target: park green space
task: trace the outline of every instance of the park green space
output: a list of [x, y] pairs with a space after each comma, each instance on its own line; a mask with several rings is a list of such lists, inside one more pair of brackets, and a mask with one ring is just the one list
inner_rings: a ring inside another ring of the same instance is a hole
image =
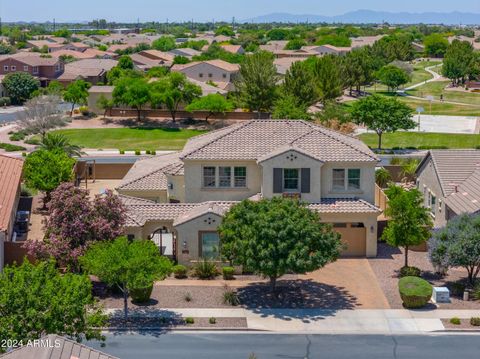
[[100, 149], [139, 150], [177, 150], [182, 149], [188, 139], [194, 136], [202, 134], [207, 131], [187, 129], [161, 128], [103, 128], [99, 129], [64, 129], [55, 131], [55, 133], [59, 133], [67, 137], [70, 142], [83, 148]]
[[[430, 148], [447, 147], [450, 149], [475, 148], [480, 146], [480, 135], [476, 134], [455, 134], [433, 133], [400, 132], [399, 132], [387, 133], [382, 136], [382, 148], [390, 149], [396, 147], [402, 148], [413, 147], [421, 147], [426, 149]], [[362, 141], [372, 148], [378, 148], [378, 136], [374, 133], [366, 133], [359, 136]]]
[[476, 105], [480, 106], [480, 93], [465, 92], [461, 91], [449, 90], [445, 90], [445, 87], [449, 85], [450, 81], [434, 81], [410, 90], [406, 91], [406, 93], [412, 96], [422, 97], [424, 98], [427, 96], [433, 96], [435, 100], [439, 100], [442, 93], [444, 101], [449, 101], [469, 104]]

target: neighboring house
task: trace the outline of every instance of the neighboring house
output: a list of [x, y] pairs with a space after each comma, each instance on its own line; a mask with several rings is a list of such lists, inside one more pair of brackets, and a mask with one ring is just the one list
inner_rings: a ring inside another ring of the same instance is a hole
[[193, 62], [186, 64], [172, 66], [171, 71], [174, 71], [184, 73], [188, 78], [203, 82], [211, 81], [217, 84], [219, 88], [228, 91], [234, 91], [234, 80], [240, 69], [239, 65], [226, 62], [222, 60], [210, 60], [208, 61]]
[[11, 157], [0, 155], [0, 237], [0, 270], [2, 270], [4, 263], [4, 242], [14, 240], [14, 227], [17, 209], [20, 196], [20, 189], [23, 165], [23, 160]]
[[226, 51], [233, 54], [240, 54], [240, 55], [245, 53], [245, 51], [241, 45], [237, 45], [223, 44], [225, 45], [220, 45], [221, 48]]
[[45, 47], [48, 49], [48, 52], [52, 52], [61, 49], [62, 49], [66, 46], [64, 44], [55, 42], [54, 41], [44, 40], [30, 40], [26, 41], [26, 48], [35, 49], [41, 49]]
[[417, 176], [417, 188], [423, 193], [424, 199], [424, 205], [430, 209], [435, 228], [443, 227], [450, 219], [461, 213], [475, 213], [480, 211], [480, 150], [475, 150], [435, 150], [429, 151], [418, 167], [416, 172]]
[[129, 55], [132, 60], [137, 67], [142, 70], [146, 71], [153, 67], [163, 66], [164, 67], [171, 67], [175, 56], [169, 53], [156, 50], [146, 50], [140, 52]]
[[284, 50], [289, 41], [287, 40], [276, 40], [272, 41], [266, 42], [268, 43], [264, 45], [260, 45], [259, 47], [261, 50], [268, 51], [274, 53], [275, 51]]
[[475, 39], [476, 39], [475, 37], [473, 38], [461, 35], [459, 36], [451, 36], [447, 39], [450, 43], [454, 41], [454, 40], [465, 41], [471, 44], [475, 50], [480, 51], [480, 42], [476, 42]]
[[186, 57], [190, 59], [194, 56], [198, 56], [201, 55], [201, 52], [197, 50], [189, 48], [178, 48], [170, 51], [168, 52], [171, 54], [175, 56], [182, 56]]
[[171, 54], [170, 53], [152, 49], [150, 50], [145, 50], [138, 53], [140, 55], [151, 59], [161, 61], [159, 62], [170, 63], [170, 64], [173, 62], [175, 55]]
[[322, 45], [318, 46], [306, 46], [302, 47], [302, 48], [321, 56], [329, 54], [332, 54], [342, 56], [346, 55], [346, 54], [352, 50], [352, 47], [339, 47], [331, 45]]
[[58, 77], [58, 81], [66, 85], [76, 80], [81, 79], [93, 84], [102, 83], [106, 83], [106, 76], [107, 72], [117, 65], [118, 61], [111, 59], [83, 59], [66, 64], [64, 73]]
[[379, 35], [375, 36], [366, 36], [354, 37], [350, 38], [351, 42], [351, 48], [359, 48], [367, 46], [371, 46], [379, 40], [385, 36], [386, 35]]
[[88, 110], [98, 115], [103, 115], [105, 111], [98, 106], [98, 101], [102, 96], [110, 100], [113, 96], [112, 97], [114, 86], [91, 86], [89, 90], [88, 89], [89, 95], [87, 101]]
[[78, 60], [83, 59], [93, 59], [95, 58], [110, 59], [118, 55], [116, 54], [103, 51], [96, 49], [91, 48], [87, 48], [87, 49], [80, 51], [64, 49], [53, 52], [50, 55], [53, 57], [59, 58], [63, 56], [69, 56], [74, 58]]
[[306, 60], [306, 58], [304, 57], [284, 57], [282, 58], [276, 58], [274, 61], [274, 65], [276, 66], [278, 74], [285, 75], [288, 70], [289, 70], [293, 63]]
[[375, 168], [379, 160], [366, 145], [357, 139], [305, 121], [273, 120], [254, 120], [231, 126], [189, 139], [182, 152], [154, 157], [136, 162], [117, 189], [127, 207], [128, 220], [126, 234], [131, 238], [151, 239], [160, 247], [163, 253], [186, 265], [202, 257], [210, 257], [214, 248], [218, 248], [219, 240], [217, 229], [225, 212], [237, 202], [246, 199], [255, 200], [279, 196], [299, 198], [320, 214], [322, 221], [332, 223], [335, 229], [342, 234], [342, 240], [346, 246], [343, 254], [349, 256], [375, 256], [377, 252], [377, 218], [381, 211], [375, 206]]
[[6, 75], [0, 75], [0, 97], [5, 97], [7, 96], [6, 91], [3, 85], [3, 83], [2, 83], [5, 76]]
[[5, 75], [14, 72], [27, 72], [34, 76], [39, 78], [42, 86], [46, 86], [51, 80], [58, 78], [64, 71], [64, 64], [60, 59], [47, 55], [30, 52], [20, 52], [12, 55], [0, 55], [0, 75]]
[[420, 53], [424, 53], [425, 51], [425, 46], [423, 44], [415, 42], [412, 42], [412, 46], [416, 52]]
[[38, 339], [37, 345], [27, 345], [21, 346], [7, 353], [0, 356], [1, 359], [85, 359], [118, 359], [118, 358], [94, 349], [70, 339], [56, 335], [50, 334]]

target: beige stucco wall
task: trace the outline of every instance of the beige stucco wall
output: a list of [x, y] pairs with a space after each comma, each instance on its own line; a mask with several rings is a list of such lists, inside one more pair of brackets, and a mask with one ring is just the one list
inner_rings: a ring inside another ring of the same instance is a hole
[[[265, 198], [270, 198], [274, 196], [281, 196], [281, 193], [275, 194], [273, 192], [273, 176], [274, 168], [292, 168], [296, 169], [305, 168], [310, 168], [310, 193], [301, 193], [301, 200], [312, 203], [315, 202], [319, 202], [321, 198], [321, 168], [323, 163], [316, 160], [310, 157], [295, 151], [290, 150], [265, 161], [260, 164], [263, 168], [263, 183], [262, 181], [263, 194]], [[298, 157], [292, 161], [288, 158], [293, 155]]]
[[1, 231], [0, 232], [0, 271], [2, 271], [4, 266], [4, 247], [5, 233]]
[[431, 158], [423, 164], [418, 174], [417, 181], [417, 187], [419, 191], [423, 193], [424, 199], [424, 205], [428, 207], [428, 196], [429, 190], [436, 198], [436, 207], [434, 210], [434, 217], [433, 219], [434, 223], [434, 227], [438, 228], [446, 225], [445, 207], [443, 193], [441, 186], [439, 181]]
[[199, 232], [204, 231], [216, 231], [218, 226], [222, 221], [222, 217], [213, 213], [207, 213], [195, 219], [177, 226], [176, 228], [177, 236], [177, 259], [179, 264], [189, 265], [191, 261], [198, 260], [200, 255], [199, 250]]
[[[185, 202], [191, 203], [195, 203], [207, 201], [233, 201], [246, 199], [257, 193], [261, 192], [262, 177], [262, 173], [260, 168], [255, 161], [198, 161], [184, 160], [185, 186]], [[247, 188], [203, 188], [203, 166], [245, 166], [247, 169]]]
[[[322, 198], [349, 198], [356, 197], [367, 201], [373, 204], [375, 203], [375, 170], [376, 162], [327, 162], [322, 168], [321, 182], [322, 186], [321, 193]], [[343, 169], [360, 169], [360, 191], [333, 191], [333, 169]]]
[[166, 203], [167, 201], [167, 191], [165, 190], [149, 191], [127, 190], [121, 189], [117, 189], [117, 192], [122, 195], [140, 198], [154, 201], [160, 203]]
[[112, 99], [112, 97], [113, 87], [111, 92], [106, 92], [104, 91], [100, 92], [96, 92], [91, 89], [89, 92], [89, 95], [87, 101], [87, 105], [89, 109], [89, 111], [94, 113], [98, 115], [103, 115], [104, 111], [104, 110], [99, 108], [97, 104], [98, 100], [100, 99], [102, 95], [106, 98], [108, 99]]
[[[203, 82], [211, 81], [218, 82], [232, 82], [235, 76], [235, 74], [204, 62], [203, 62], [193, 66], [178, 71], [184, 73], [187, 77]], [[199, 74], [203, 74], [202, 78]], [[209, 78], [209, 74], [213, 75]]]
[[167, 183], [172, 186], [170, 187], [172, 188], [167, 188], [167, 195], [168, 199], [172, 199], [177, 200], [181, 202], [185, 202], [185, 182], [184, 177], [183, 175], [179, 176], [177, 176], [167, 175]]

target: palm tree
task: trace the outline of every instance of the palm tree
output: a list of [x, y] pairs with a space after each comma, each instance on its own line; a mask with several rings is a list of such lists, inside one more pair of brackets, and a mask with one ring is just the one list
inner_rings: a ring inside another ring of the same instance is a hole
[[402, 169], [401, 173], [402, 177], [402, 181], [406, 183], [407, 182], [413, 181], [415, 179], [416, 171], [420, 161], [417, 159], [411, 158], [406, 160], [405, 160], [403, 164], [401, 165]]
[[389, 171], [383, 167], [382, 167], [377, 170], [376, 169], [375, 176], [376, 184], [381, 188], [386, 188], [387, 186], [391, 181], [391, 175]]
[[68, 156], [72, 157], [74, 156], [81, 157], [83, 153], [80, 147], [76, 145], [72, 145], [69, 141], [64, 135], [56, 133], [47, 133], [43, 138], [40, 144], [40, 149], [47, 150], [54, 150], [59, 149], [65, 152]]

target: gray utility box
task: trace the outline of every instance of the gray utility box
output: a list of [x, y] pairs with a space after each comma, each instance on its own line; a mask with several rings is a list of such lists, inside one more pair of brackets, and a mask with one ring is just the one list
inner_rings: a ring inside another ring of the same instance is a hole
[[448, 288], [446, 287], [433, 287], [432, 300], [435, 303], [449, 303], [450, 301], [450, 293]]

